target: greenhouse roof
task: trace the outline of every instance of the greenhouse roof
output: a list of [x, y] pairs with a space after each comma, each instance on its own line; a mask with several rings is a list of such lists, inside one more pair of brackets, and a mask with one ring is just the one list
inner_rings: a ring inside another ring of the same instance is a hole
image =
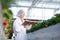
[[28, 9], [34, 8], [47, 9], [60, 9], [60, 0], [19, 0], [14, 4], [11, 6], [18, 7], [25, 7], [30, 8]]
[[[53, 15], [54, 17], [54, 13], [55, 15], [58, 11], [60, 14], [59, 10], [60, 12], [60, 0], [17, 0], [16, 3], [12, 4], [11, 7], [12, 5], [12, 9], [14, 12], [14, 16], [18, 13], [14, 11], [16, 11], [20, 9], [24, 9], [26, 13], [26, 18], [37, 19], [41, 19], [45, 20], [43, 19], [48, 19], [52, 17]], [[49, 13], [49, 14], [48, 15], [48, 13]], [[39, 14], [40, 14], [40, 15], [39, 16]]]

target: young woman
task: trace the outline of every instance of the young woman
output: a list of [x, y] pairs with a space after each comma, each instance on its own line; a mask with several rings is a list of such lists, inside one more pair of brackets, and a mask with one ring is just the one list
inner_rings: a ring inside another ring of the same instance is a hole
[[15, 36], [15, 40], [27, 40], [26, 30], [26, 26], [28, 26], [28, 24], [26, 25], [22, 25], [24, 22], [24, 16], [25, 14], [23, 10], [19, 10], [18, 15], [17, 13], [17, 17], [13, 24], [13, 28]]

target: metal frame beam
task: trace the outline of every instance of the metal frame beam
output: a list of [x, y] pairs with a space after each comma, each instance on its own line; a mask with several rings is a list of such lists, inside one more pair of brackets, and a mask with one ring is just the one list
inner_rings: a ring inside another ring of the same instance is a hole
[[[42, 2], [45, 3], [51, 3], [56, 4], [60, 4], [60, 1], [55, 0], [57, 1], [49, 0], [45, 1], [47, 0], [18, 0], [21, 1], [26, 1], [24, 2], [28, 1], [26, 2], [32, 2], [33, 5], [34, 2], [32, 1], [34, 1], [38, 3]], [[39, 2], [37, 2], [37, 1], [38, 1]]]
[[[34, 7], [36, 6], [32, 7], [33, 8], [37, 8], [40, 9], [38, 8], [43, 9], [60, 9], [60, 8], [55, 8], [43, 7]], [[30, 8], [30, 6], [23, 6], [15, 5], [11, 5], [11, 7], [23, 7]]]

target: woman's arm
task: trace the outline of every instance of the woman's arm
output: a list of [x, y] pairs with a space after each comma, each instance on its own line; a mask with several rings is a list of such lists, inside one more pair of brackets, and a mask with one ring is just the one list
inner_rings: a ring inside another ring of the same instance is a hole
[[17, 32], [21, 32], [21, 23], [20, 25], [19, 21], [15, 20], [17, 21], [15, 21], [13, 27], [14, 25], [14, 30]]

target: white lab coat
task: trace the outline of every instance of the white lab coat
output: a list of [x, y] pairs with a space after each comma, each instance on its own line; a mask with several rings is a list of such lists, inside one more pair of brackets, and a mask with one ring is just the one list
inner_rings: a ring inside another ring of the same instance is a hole
[[21, 24], [24, 23], [19, 19], [21, 18], [17, 18], [14, 22], [13, 24], [13, 28], [15, 36], [15, 40], [27, 40], [26, 28], [23, 28], [25, 27]]

